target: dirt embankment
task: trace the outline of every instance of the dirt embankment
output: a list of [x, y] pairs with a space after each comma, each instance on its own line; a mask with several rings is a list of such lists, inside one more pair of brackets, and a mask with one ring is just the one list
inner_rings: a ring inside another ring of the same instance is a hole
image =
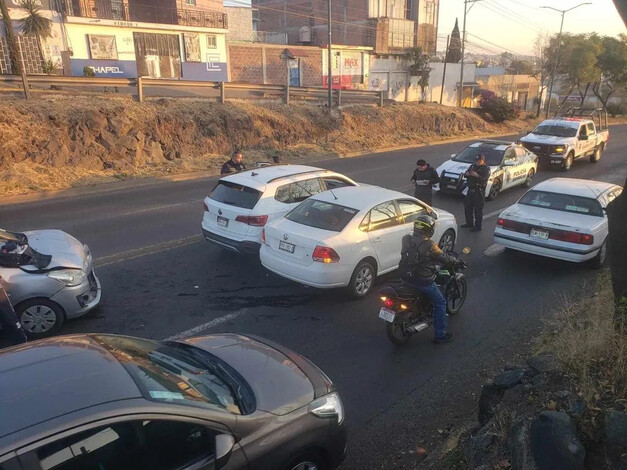
[[370, 106], [350, 106], [329, 114], [323, 108], [310, 106], [259, 105], [241, 102], [222, 105], [201, 100], [159, 99], [142, 104], [120, 99], [49, 97], [28, 102], [8, 99], [0, 103], [0, 194], [9, 195], [86, 185], [126, 178], [217, 169], [234, 148], [243, 148], [246, 161], [265, 160], [272, 155], [280, 155], [285, 162], [305, 162], [358, 152], [433, 142], [458, 137], [513, 132], [531, 127], [530, 122], [520, 121], [498, 126], [490, 124], [471, 112], [436, 105], [402, 104], [378, 108]]

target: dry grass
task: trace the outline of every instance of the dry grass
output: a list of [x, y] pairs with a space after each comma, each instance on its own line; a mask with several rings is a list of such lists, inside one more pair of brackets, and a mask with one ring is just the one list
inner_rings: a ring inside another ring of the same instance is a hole
[[609, 273], [600, 275], [596, 286], [589, 286], [590, 295], [577, 302], [565, 302], [549, 332], [544, 335], [541, 348], [555, 353], [565, 370], [572, 375], [577, 389], [591, 410], [599, 409], [620, 401], [626, 402], [627, 392], [627, 329], [625, 324], [616, 324], [614, 312], [614, 301]]

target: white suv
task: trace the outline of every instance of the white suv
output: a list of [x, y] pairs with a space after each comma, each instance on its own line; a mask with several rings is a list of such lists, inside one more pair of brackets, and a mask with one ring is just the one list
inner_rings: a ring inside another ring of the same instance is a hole
[[206, 240], [227, 249], [242, 253], [258, 253], [261, 243], [261, 235], [263, 228], [267, 222], [280, 218], [309, 197], [327, 190], [348, 186], [358, 186], [356, 182], [341, 174], [314, 167], [298, 165], [275, 165], [241, 172], [223, 177], [204, 200], [204, 214], [202, 222], [203, 235]]

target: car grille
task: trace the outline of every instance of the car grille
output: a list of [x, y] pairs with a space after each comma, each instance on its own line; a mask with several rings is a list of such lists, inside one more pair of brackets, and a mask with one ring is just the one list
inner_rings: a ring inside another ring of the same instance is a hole
[[523, 145], [525, 148], [537, 155], [551, 155], [554, 151], [554, 146], [546, 144], [541, 144], [524, 142]]
[[440, 189], [446, 191], [457, 191], [461, 190], [462, 184], [462, 179], [461, 175], [453, 175], [455, 176], [444, 174], [440, 180]]

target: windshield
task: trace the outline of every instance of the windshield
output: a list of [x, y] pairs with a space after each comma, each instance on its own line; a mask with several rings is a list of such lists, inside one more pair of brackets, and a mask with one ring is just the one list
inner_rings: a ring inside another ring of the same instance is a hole
[[204, 350], [186, 344], [174, 342], [160, 342], [120, 336], [98, 336], [92, 337], [110, 352], [116, 358], [132, 377], [147, 400], [215, 409], [237, 415], [253, 413], [254, 409], [254, 396], [248, 385], [236, 371], [223, 361]]
[[354, 209], [326, 202], [310, 199], [308, 199], [285, 216], [288, 220], [305, 225], [329, 231], [341, 232], [359, 211]]
[[599, 202], [595, 199], [577, 196], [542, 191], [532, 190], [525, 194], [518, 203], [520, 204], [566, 212], [576, 213], [586, 215], [601, 217], [603, 216], [603, 211]]
[[252, 188], [238, 184], [226, 181], [219, 181], [215, 188], [210, 192], [209, 198], [218, 202], [246, 209], [253, 209], [263, 193]]
[[571, 126], [556, 124], [541, 124], [533, 130], [533, 134], [539, 135], [543, 135], [563, 137], [576, 137], [578, 128]]
[[468, 163], [475, 163], [475, 157], [480, 153], [485, 156], [487, 165], [492, 166], [499, 166], [502, 162], [504, 153], [506, 149], [505, 145], [500, 146], [490, 145], [482, 145], [478, 146], [470, 146], [466, 148], [460, 153], [453, 158], [453, 161]]

